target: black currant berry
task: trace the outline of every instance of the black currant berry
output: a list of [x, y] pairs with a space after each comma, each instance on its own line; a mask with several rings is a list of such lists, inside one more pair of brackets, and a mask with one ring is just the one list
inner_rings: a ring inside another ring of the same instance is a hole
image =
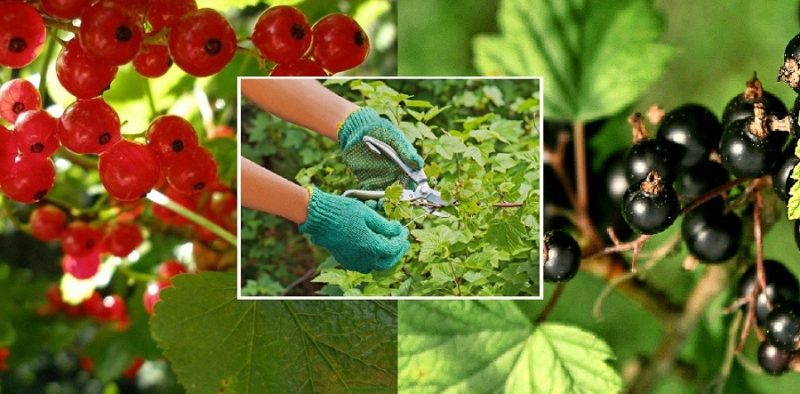
[[764, 326], [767, 339], [769, 343], [782, 350], [793, 351], [800, 347], [800, 305], [796, 302], [789, 302], [778, 306], [768, 315]]
[[680, 171], [678, 177], [675, 181], [674, 185], [680, 197], [690, 200], [698, 197], [728, 182], [730, 177], [728, 173], [720, 163], [714, 161], [706, 160], [694, 167]]
[[650, 139], [639, 112], [629, 116], [628, 121], [632, 128], [634, 146], [629, 149], [626, 159], [626, 172], [631, 183], [637, 182], [646, 178], [650, 172], [656, 171], [665, 183], [671, 183], [677, 175], [677, 165], [680, 160], [678, 148], [674, 143], [661, 139]]
[[796, 244], [799, 250], [800, 248], [800, 220], [795, 220], [794, 223], [794, 237]]
[[788, 115], [788, 111], [785, 105], [778, 97], [771, 93], [763, 90], [763, 86], [756, 76], [754, 75], [753, 79], [747, 82], [747, 86], [744, 92], [732, 98], [725, 107], [722, 117], [722, 124], [726, 126], [735, 120], [746, 119], [754, 114], [754, 103], [763, 103], [765, 112], [769, 116], [775, 116], [782, 118]]
[[772, 171], [772, 178], [773, 188], [777, 195], [785, 201], [788, 201], [790, 196], [790, 191], [795, 182], [795, 181], [791, 176], [796, 166], [800, 160], [795, 154], [794, 149], [796, 142], [792, 141], [789, 146], [781, 155]]
[[766, 372], [773, 375], [782, 375], [788, 368], [792, 357], [792, 353], [781, 349], [765, 341], [760, 344], [758, 351], [758, 362], [762, 369]]
[[691, 254], [703, 262], [712, 263], [717, 263], [725, 261], [735, 256], [740, 246], [742, 235], [742, 224], [740, 218], [733, 212], [725, 213], [724, 204], [719, 200], [712, 200], [687, 213], [682, 223], [682, 236]]
[[680, 208], [676, 192], [670, 184], [666, 184], [656, 171], [652, 171], [645, 179], [633, 184], [626, 192], [623, 198], [622, 209], [623, 217], [632, 229], [644, 234], [656, 234], [668, 228], [676, 219]]
[[784, 56], [784, 63], [779, 72], [779, 80], [786, 82], [797, 92], [800, 93], [800, 33], [790, 40], [785, 49]]
[[798, 95], [794, 102], [790, 116], [790, 120], [792, 129], [792, 133], [796, 138], [800, 138], [800, 123], [800, 95]]
[[565, 232], [558, 230], [546, 232], [544, 238], [544, 262], [542, 268], [545, 282], [560, 282], [567, 281], [574, 277], [580, 267], [581, 251], [579, 246], [573, 237]]
[[[766, 289], [760, 293], [756, 301], [756, 316], [759, 323], [763, 323], [772, 309], [770, 306], [774, 307], [781, 304], [797, 300], [800, 295], [800, 285], [796, 277], [780, 262], [773, 260], [764, 260], [764, 271], [766, 282]], [[752, 264], [740, 278], [737, 287], [737, 293], [740, 298], [745, 298], [750, 296], [756, 281], [756, 265]], [[746, 304], [743, 309], [747, 308]]]
[[717, 147], [722, 133], [722, 127], [713, 112], [701, 105], [695, 104], [685, 104], [667, 113], [661, 121], [658, 128], [658, 139], [674, 144], [680, 159], [680, 166], [687, 168], [695, 166], [708, 158], [709, 153]]
[[618, 205], [621, 202], [626, 190], [629, 188], [630, 184], [626, 170], [625, 152], [616, 152], [606, 160], [603, 166], [602, 172], [605, 176], [605, 185], [608, 196], [612, 204]]
[[723, 134], [719, 150], [722, 162], [726, 169], [737, 178], [757, 178], [770, 172], [778, 158], [786, 138], [786, 133], [766, 129], [763, 125], [764, 119], [755, 117], [733, 121], [726, 128]]

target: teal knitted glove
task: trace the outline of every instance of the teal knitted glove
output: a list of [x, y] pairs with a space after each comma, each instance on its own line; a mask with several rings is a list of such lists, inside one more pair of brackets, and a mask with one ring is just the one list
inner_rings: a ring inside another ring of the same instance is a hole
[[415, 169], [421, 168], [424, 164], [423, 160], [411, 143], [399, 129], [389, 121], [379, 116], [377, 112], [369, 108], [360, 108], [349, 115], [342, 124], [338, 133], [339, 142], [342, 149], [344, 161], [359, 180], [361, 189], [372, 190], [381, 190], [396, 182], [405, 185], [409, 178], [402, 169], [389, 159], [370, 150], [362, 140], [364, 136], [370, 136], [386, 143], [394, 149], [405, 163]]
[[389, 221], [364, 204], [355, 199], [333, 195], [314, 188], [313, 189], [306, 222], [300, 225], [300, 231], [310, 236], [312, 243], [326, 248], [336, 260], [347, 269], [365, 273], [375, 270], [385, 270], [391, 268], [402, 258], [409, 248], [408, 230], [396, 221]]

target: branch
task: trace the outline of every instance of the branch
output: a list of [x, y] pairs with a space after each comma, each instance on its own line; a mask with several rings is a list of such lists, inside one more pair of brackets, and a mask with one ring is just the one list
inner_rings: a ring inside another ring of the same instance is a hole
[[539, 324], [543, 323], [554, 309], [560, 297], [563, 292], [565, 286], [565, 282], [560, 282], [556, 284], [554, 291], [551, 295], [546, 306], [535, 320], [535, 324]]
[[682, 215], [696, 208], [704, 203], [709, 201], [714, 198], [727, 192], [737, 186], [747, 181], [747, 179], [739, 178], [728, 182], [715, 188], [708, 192], [696, 198], [680, 210], [679, 215]]

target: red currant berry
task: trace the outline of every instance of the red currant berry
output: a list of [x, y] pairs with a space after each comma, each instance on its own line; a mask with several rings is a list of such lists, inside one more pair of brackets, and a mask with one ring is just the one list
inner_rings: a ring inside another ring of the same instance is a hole
[[108, 3], [114, 3], [131, 13], [142, 21], [147, 14], [151, 6], [152, 0], [102, 0]]
[[58, 284], [52, 283], [54, 284], [49, 285], [45, 293], [48, 305], [53, 309], [58, 310], [66, 306], [62, 296], [61, 291]]
[[13, 134], [8, 131], [4, 126], [0, 125], [0, 181], [2, 181], [3, 174], [6, 174], [9, 170], [14, 162], [17, 155], [17, 145]]
[[61, 236], [61, 243], [63, 254], [79, 257], [98, 251], [102, 238], [102, 231], [83, 221], [76, 221], [69, 224]]
[[99, 317], [103, 320], [110, 321], [123, 321], [128, 318], [127, 307], [124, 299], [120, 295], [114, 294], [102, 298], [102, 313]]
[[58, 121], [46, 111], [42, 110], [35, 110], [33, 111], [26, 111], [19, 116], [15, 124], [15, 130], [17, 145], [22, 155], [39, 155], [45, 157], [49, 157], [57, 150], [60, 145], [56, 131], [57, 127]]
[[145, 361], [142, 357], [136, 356], [131, 362], [131, 363], [125, 371], [123, 371], [122, 376], [130, 380], [135, 379], [138, 373]]
[[184, 16], [189, 13], [197, 10], [196, 0], [153, 0], [148, 12], [147, 18], [151, 25], [153, 33], [157, 33], [163, 28], [172, 28]]
[[160, 278], [165, 279], [170, 279], [176, 275], [188, 273], [186, 266], [175, 260], [170, 260], [161, 264], [158, 269], [158, 274]]
[[103, 300], [102, 296], [95, 290], [88, 298], [82, 301], [79, 305], [82, 315], [100, 320], [104, 316]]
[[[155, 204], [152, 206], [153, 214], [163, 222], [169, 224], [176, 226], [184, 225], [190, 223], [187, 219], [171, 210], [160, 205]], [[192, 211], [197, 211], [198, 199], [197, 195], [187, 195], [171, 187], [169, 187], [165, 193], [168, 198], [173, 201]]]
[[166, 280], [160, 280], [148, 284], [143, 297], [143, 302], [145, 311], [150, 315], [154, 314], [154, 309], [155, 305], [160, 299], [160, 293], [162, 290], [171, 286], [170, 282]]
[[25, 3], [17, 2], [0, 3], [0, 65], [12, 68], [20, 68], [28, 65], [38, 56], [42, 49], [45, 40], [46, 32], [44, 23], [38, 12], [31, 6]]
[[126, 257], [143, 243], [142, 231], [137, 225], [129, 223], [118, 223], [110, 228], [104, 240], [105, 250], [117, 257]]
[[63, 232], [66, 226], [67, 216], [61, 209], [51, 205], [42, 205], [34, 210], [30, 216], [29, 222], [32, 235], [39, 240], [44, 241], [51, 241], [59, 238]]
[[140, 48], [143, 36], [142, 25], [138, 21], [136, 15], [116, 3], [100, 2], [86, 9], [81, 18], [82, 23], [78, 35], [83, 49], [90, 55], [106, 63], [113, 65], [121, 65], [129, 62], [134, 59]]
[[321, 66], [317, 63], [310, 59], [302, 58], [290, 63], [278, 64], [272, 70], [269, 76], [328, 76], [328, 72]]
[[237, 47], [237, 40], [235, 32], [226, 19], [218, 12], [212, 9], [200, 9], [185, 16], [174, 26], [169, 35], [169, 50], [176, 64], [184, 71], [194, 76], [203, 77], [218, 73], [230, 62], [234, 55]]
[[42, 199], [53, 187], [55, 179], [55, 169], [53, 163], [49, 158], [33, 155], [17, 157], [2, 180], [2, 191], [9, 197], [16, 201], [29, 204]]
[[120, 121], [115, 110], [100, 97], [86, 100], [79, 100], [70, 105], [62, 115], [58, 123], [58, 136], [62, 144], [71, 151], [82, 154], [98, 154], [104, 152], [121, 140]]
[[313, 43], [312, 52], [315, 59], [327, 70], [334, 73], [350, 69], [360, 65], [365, 59], [369, 51], [369, 39], [367, 35], [355, 20], [345, 14], [331, 14], [317, 21], [312, 28], [313, 36]]
[[0, 88], [0, 117], [9, 122], [14, 123], [19, 115], [24, 112], [30, 110], [37, 110], [41, 108], [41, 98], [39, 93], [35, 86], [30, 82], [24, 79], [14, 79], [3, 84]]
[[83, 12], [92, 2], [92, 0], [41, 0], [40, 4], [43, 10], [48, 14], [54, 17], [62, 19], [69, 19], [69, 20], [78, 18]]
[[99, 270], [100, 262], [100, 258], [99, 253], [95, 252], [79, 257], [78, 256], [66, 255], [62, 258], [62, 268], [64, 272], [69, 274], [76, 278], [76, 279], [83, 280], [91, 278], [96, 275]]
[[158, 156], [161, 161], [168, 166], [178, 158], [188, 154], [193, 151], [198, 147], [198, 137], [196, 132], [190, 123], [181, 117], [173, 115], [164, 115], [156, 118], [150, 125], [147, 132], [147, 137], [148, 145]]
[[259, 18], [255, 25], [252, 37], [253, 44], [262, 56], [268, 60], [279, 64], [293, 62], [305, 55], [310, 47], [312, 37], [311, 30], [304, 14], [295, 7], [287, 6], [274, 6], [266, 10]]
[[61, 85], [70, 93], [80, 99], [92, 98], [100, 95], [109, 88], [116, 75], [118, 68], [117, 66], [100, 63], [89, 56], [83, 49], [77, 39], [71, 39], [64, 47], [59, 54], [56, 65], [56, 74]]
[[101, 154], [98, 166], [101, 181], [108, 192], [114, 198], [121, 201], [132, 201], [143, 197], [155, 186], [159, 179], [159, 168], [155, 157], [151, 150], [144, 145], [137, 144], [126, 140], [121, 141]]
[[213, 157], [210, 152], [203, 148], [199, 148], [194, 150], [187, 155], [180, 158], [170, 165], [167, 170], [167, 180], [172, 187], [181, 192], [188, 194], [196, 193], [205, 189], [215, 181], [217, 168], [216, 164]]
[[150, 78], [156, 78], [162, 76], [168, 71], [172, 64], [172, 60], [169, 55], [168, 48], [164, 45], [144, 45], [134, 59], [133, 64], [136, 71], [141, 75]]

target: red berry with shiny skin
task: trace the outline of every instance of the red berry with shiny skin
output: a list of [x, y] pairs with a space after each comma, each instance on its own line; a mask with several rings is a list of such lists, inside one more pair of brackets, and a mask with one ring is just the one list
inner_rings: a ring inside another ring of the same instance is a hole
[[[153, 214], [159, 219], [166, 224], [177, 226], [185, 225], [189, 223], [187, 219], [171, 210], [158, 204], [153, 204], [152, 207]], [[185, 194], [169, 186], [165, 194], [171, 200], [192, 211], [196, 211], [198, 203], [198, 196]]]
[[99, 161], [99, 173], [101, 181], [108, 192], [114, 198], [121, 201], [133, 201], [143, 197], [155, 186], [159, 179], [159, 168], [155, 156], [147, 146], [125, 140], [121, 141], [101, 154]]
[[274, 6], [266, 10], [259, 18], [255, 25], [252, 36], [253, 44], [262, 56], [268, 60], [279, 64], [293, 62], [305, 55], [310, 47], [312, 39], [311, 30], [304, 14], [295, 7], [287, 6]]
[[197, 10], [196, 0], [153, 0], [148, 11], [147, 18], [152, 27], [152, 32], [156, 33], [165, 27], [170, 28], [179, 22], [182, 17], [192, 12]]
[[50, 241], [58, 239], [62, 234], [66, 226], [67, 216], [65, 212], [58, 208], [52, 205], [42, 205], [34, 210], [31, 214], [29, 219], [29, 223], [32, 235], [39, 240], [44, 241]]
[[101, 230], [83, 221], [76, 221], [69, 224], [62, 234], [61, 239], [62, 252], [66, 255], [71, 255], [77, 257], [85, 256], [89, 254], [97, 252], [101, 243], [102, 238], [102, 234]]
[[0, 66], [19, 68], [26, 66], [35, 60], [41, 51], [46, 38], [46, 29], [42, 18], [33, 6], [20, 2], [12, 2], [8, 3], [0, 3]]
[[313, 42], [312, 53], [315, 60], [327, 70], [334, 73], [350, 69], [362, 64], [370, 50], [369, 38], [357, 22], [349, 16], [342, 14], [331, 14], [317, 21], [312, 28], [313, 36]]
[[113, 295], [109, 295], [102, 298], [102, 313], [99, 317], [103, 320], [110, 321], [123, 321], [128, 318], [126, 302], [120, 295], [114, 294]]
[[64, 272], [69, 274], [78, 279], [83, 280], [91, 278], [96, 275], [99, 270], [100, 262], [100, 256], [98, 252], [94, 252], [83, 256], [64, 255], [62, 259], [62, 268]]
[[150, 78], [156, 78], [162, 76], [168, 71], [172, 64], [172, 60], [169, 54], [167, 46], [163, 45], [143, 45], [139, 52], [133, 61], [134, 68], [142, 76]]
[[205, 8], [193, 12], [183, 17], [171, 30], [169, 36], [169, 50], [176, 65], [186, 72], [194, 76], [203, 77], [218, 73], [230, 62], [236, 52], [237, 40], [235, 32], [226, 19], [217, 11]]
[[171, 285], [170, 281], [166, 280], [158, 280], [160, 281], [151, 282], [148, 284], [143, 297], [143, 302], [145, 311], [151, 316], [154, 312], [154, 307], [156, 303], [160, 300], [160, 292], [164, 289], [170, 287]]
[[0, 184], [4, 193], [13, 200], [23, 203], [29, 204], [42, 199], [53, 187], [55, 180], [55, 169], [52, 161], [48, 158], [36, 155], [28, 155], [26, 156], [18, 156], [6, 172]]
[[56, 66], [56, 74], [61, 85], [71, 94], [80, 99], [86, 99], [96, 97], [100, 95], [109, 88], [116, 75], [118, 67], [114, 65], [104, 64], [90, 57], [80, 45], [79, 40], [75, 38], [69, 41], [62, 49], [57, 59]]
[[148, 145], [159, 157], [163, 164], [169, 166], [178, 158], [189, 154], [198, 147], [198, 137], [196, 132], [190, 123], [181, 117], [173, 115], [164, 115], [158, 117], [152, 121], [146, 134]]
[[82, 47], [89, 55], [105, 63], [118, 66], [129, 62], [134, 59], [140, 48], [143, 37], [142, 26], [136, 15], [117, 3], [109, 2], [100, 2], [88, 8], [81, 16], [82, 23], [78, 35]]
[[26, 111], [41, 109], [41, 98], [39, 93], [35, 86], [30, 82], [24, 79], [13, 79], [0, 86], [0, 117], [13, 124], [19, 115]]
[[189, 154], [181, 157], [173, 163], [167, 169], [167, 179], [170, 185], [177, 190], [184, 193], [189, 194], [197, 193], [205, 189], [213, 183], [216, 179], [217, 171], [217, 167], [213, 157], [210, 152], [201, 147], [189, 152]]
[[92, 2], [92, 0], [41, 0], [40, 3], [43, 10], [48, 14], [54, 17], [62, 19], [69, 19], [69, 20], [78, 18], [83, 12]]
[[98, 154], [104, 152], [121, 140], [120, 121], [116, 111], [101, 98], [96, 98], [85, 100], [79, 100], [71, 104], [63, 113], [58, 123], [58, 136], [62, 145], [73, 152], [83, 154]]
[[118, 223], [109, 229], [104, 240], [105, 250], [115, 256], [120, 257], [126, 257], [143, 243], [142, 231], [136, 224], [128, 223]]
[[280, 64], [276, 65], [271, 71], [270, 76], [328, 76], [328, 72], [320, 65], [311, 59], [306, 58], [302, 58], [290, 63]]
[[14, 162], [18, 153], [17, 146], [14, 135], [10, 132], [2, 125], [0, 125], [0, 181], [2, 181], [3, 175], [7, 173]]
[[158, 274], [160, 278], [166, 279], [170, 279], [176, 275], [188, 273], [186, 266], [175, 260], [170, 260], [161, 264], [158, 269]]
[[60, 145], [56, 131], [57, 129], [58, 121], [46, 111], [42, 110], [34, 110], [22, 113], [17, 119], [15, 123], [15, 132], [17, 145], [19, 150], [22, 155], [38, 155], [44, 157], [49, 157], [57, 150]]

